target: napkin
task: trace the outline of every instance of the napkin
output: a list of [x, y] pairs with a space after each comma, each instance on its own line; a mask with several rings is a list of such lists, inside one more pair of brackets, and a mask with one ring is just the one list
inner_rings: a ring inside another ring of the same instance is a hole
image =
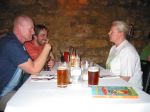
[[48, 81], [55, 78], [55, 75], [51, 75], [49, 71], [41, 71], [39, 74], [35, 75], [31, 75], [31, 81]]

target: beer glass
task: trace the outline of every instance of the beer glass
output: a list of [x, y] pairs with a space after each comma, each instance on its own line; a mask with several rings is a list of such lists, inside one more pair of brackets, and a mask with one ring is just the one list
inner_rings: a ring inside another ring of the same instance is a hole
[[94, 85], [98, 85], [99, 79], [99, 67], [95, 66], [91, 66], [93, 67], [89, 67], [88, 70], [88, 85], [90, 86]]
[[66, 65], [59, 65], [57, 69], [57, 86], [59, 87], [63, 87], [61, 88], [67, 87], [67, 85], [69, 82], [68, 67]]

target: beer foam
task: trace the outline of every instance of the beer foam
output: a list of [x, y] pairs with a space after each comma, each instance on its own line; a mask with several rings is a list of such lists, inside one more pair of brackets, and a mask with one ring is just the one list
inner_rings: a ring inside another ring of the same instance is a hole
[[66, 70], [67, 68], [68, 67], [61, 66], [57, 68], [59, 69], [57, 70]]
[[96, 72], [100, 70], [99, 69], [98, 67], [90, 67], [89, 66], [88, 71], [92, 72]]

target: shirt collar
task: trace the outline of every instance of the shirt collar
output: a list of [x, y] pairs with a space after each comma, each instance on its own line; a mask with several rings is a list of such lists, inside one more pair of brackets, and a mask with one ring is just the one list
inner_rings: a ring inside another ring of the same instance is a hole
[[120, 45], [116, 47], [115, 45], [115, 49], [118, 50], [119, 50], [123, 48], [128, 42], [127, 40], [124, 40]]

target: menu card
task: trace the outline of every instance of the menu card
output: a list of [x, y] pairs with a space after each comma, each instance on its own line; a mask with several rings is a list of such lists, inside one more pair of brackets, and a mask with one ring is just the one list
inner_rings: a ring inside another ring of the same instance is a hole
[[95, 85], [97, 86], [92, 86], [92, 94], [94, 97], [107, 98], [138, 98], [138, 94], [136, 92], [132, 87], [122, 86], [103, 86]]

